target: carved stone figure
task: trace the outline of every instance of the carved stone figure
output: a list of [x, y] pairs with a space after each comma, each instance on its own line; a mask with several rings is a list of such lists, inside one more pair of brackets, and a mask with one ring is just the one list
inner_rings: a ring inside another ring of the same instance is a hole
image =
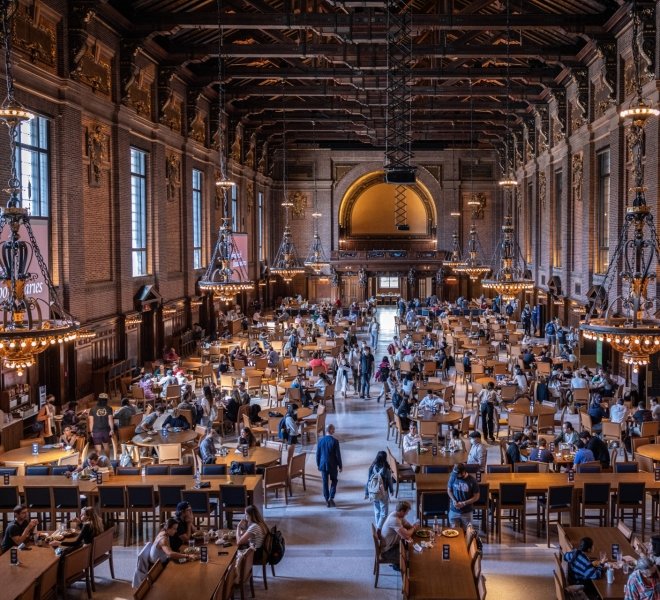
[[92, 128], [87, 128], [87, 152], [89, 159], [89, 184], [93, 187], [97, 187], [101, 185], [102, 171], [102, 163], [107, 160], [107, 148], [109, 136], [101, 125], [97, 124]]
[[572, 156], [572, 183], [573, 197], [574, 201], [582, 201], [583, 179], [583, 153], [578, 153]]
[[301, 220], [305, 218], [305, 216], [308, 200], [306, 194], [300, 191], [296, 191], [289, 194], [289, 200], [293, 203], [292, 213], [292, 217], [295, 219]]
[[545, 208], [546, 204], [547, 185], [546, 174], [545, 172], [540, 172], [539, 175], [538, 192], [540, 204], [542, 208]]
[[172, 201], [179, 199], [179, 192], [181, 185], [181, 160], [177, 155], [173, 154], [166, 157], [166, 178], [167, 200]]

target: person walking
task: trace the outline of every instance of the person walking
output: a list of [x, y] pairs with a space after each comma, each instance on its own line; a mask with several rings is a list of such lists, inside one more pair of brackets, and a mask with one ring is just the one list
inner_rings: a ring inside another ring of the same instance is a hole
[[459, 524], [465, 529], [467, 525], [471, 524], [473, 512], [473, 504], [479, 500], [480, 496], [480, 490], [479, 485], [474, 477], [468, 473], [465, 464], [461, 463], [454, 466], [452, 473], [449, 479], [447, 491], [450, 499], [450, 509], [448, 515], [449, 523], [455, 526]]
[[365, 499], [372, 500], [374, 507], [374, 517], [377, 529], [381, 530], [384, 523], [389, 513], [389, 498], [394, 490], [392, 473], [387, 461], [387, 455], [385, 451], [379, 451], [369, 469], [367, 481], [365, 488]]
[[98, 397], [98, 401], [96, 406], [90, 410], [88, 418], [88, 431], [91, 435], [93, 443], [97, 452], [109, 456], [109, 450], [111, 437], [114, 427], [113, 410], [108, 404], [109, 398], [107, 393], [101, 393]]
[[359, 368], [360, 382], [360, 398], [367, 399], [369, 398], [370, 386], [370, 381], [373, 374], [375, 358], [371, 352], [369, 347], [365, 347], [360, 356]]
[[317, 467], [321, 474], [323, 490], [323, 495], [326, 501], [328, 507], [335, 507], [334, 499], [336, 491], [338, 476], [338, 472], [342, 472], [342, 462], [339, 441], [334, 437], [335, 429], [334, 425], [330, 424], [327, 428], [327, 435], [322, 437], [317, 443], [316, 459]]
[[482, 422], [482, 430], [485, 438], [492, 442], [495, 442], [494, 433], [494, 410], [497, 399], [494, 382], [489, 381], [486, 388], [481, 390], [478, 397], [479, 401], [479, 406]]
[[379, 330], [379, 324], [376, 318], [373, 317], [369, 327], [370, 341], [370, 347], [376, 349], [378, 340]]

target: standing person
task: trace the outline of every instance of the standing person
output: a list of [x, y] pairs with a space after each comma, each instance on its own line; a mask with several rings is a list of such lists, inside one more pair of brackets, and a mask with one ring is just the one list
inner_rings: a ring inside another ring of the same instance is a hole
[[91, 435], [93, 443], [97, 452], [109, 455], [110, 438], [114, 427], [114, 421], [112, 408], [108, 406], [109, 397], [105, 392], [98, 395], [98, 401], [96, 406], [90, 410], [88, 418], [88, 430]]
[[526, 303], [521, 313], [521, 320], [524, 332], [524, 335], [531, 337], [532, 315], [530, 307], [528, 303]]
[[327, 428], [327, 435], [322, 437], [317, 444], [316, 458], [317, 468], [321, 473], [323, 488], [323, 494], [328, 507], [335, 507], [334, 497], [336, 492], [338, 473], [342, 471], [342, 462], [339, 441], [334, 437], [335, 427], [331, 423]]
[[374, 507], [374, 516], [377, 529], [381, 529], [389, 513], [389, 498], [393, 491], [393, 480], [392, 473], [387, 461], [387, 455], [385, 451], [379, 451], [369, 469], [367, 483], [365, 486], [365, 499], [369, 499], [373, 501]]
[[37, 415], [36, 421], [39, 423], [44, 437], [44, 441], [49, 444], [55, 442], [56, 440], [54, 424], [54, 418], [56, 414], [55, 399], [54, 395], [50, 394], [46, 397], [46, 402], [40, 409]]
[[536, 304], [532, 310], [531, 315], [532, 324], [533, 332], [534, 336], [535, 336], [540, 324], [540, 314], [541, 312], [540, 305]]
[[448, 483], [448, 494], [450, 498], [450, 509], [448, 515], [448, 519], [450, 523], [456, 525], [459, 521], [463, 528], [471, 524], [473, 512], [473, 504], [479, 500], [480, 494], [479, 485], [474, 477], [468, 473], [464, 463], [460, 463], [454, 466], [454, 467]]
[[369, 328], [370, 340], [370, 346], [376, 350], [378, 340], [379, 330], [379, 324], [375, 316], [371, 321]]
[[493, 382], [489, 381], [486, 388], [481, 390], [478, 397], [482, 423], [482, 430], [486, 439], [492, 442], [495, 442], [494, 433], [494, 409], [497, 399], [497, 395], [495, 391], [495, 386]]
[[546, 342], [548, 345], [553, 356], [556, 350], [556, 334], [557, 332], [555, 323], [552, 319], [546, 323], [545, 328], [545, 332]]
[[350, 352], [349, 350], [348, 361], [352, 372], [353, 382], [353, 394], [358, 393], [359, 385], [359, 374], [360, 360], [361, 354], [357, 344], [352, 344]]
[[369, 399], [370, 385], [370, 381], [373, 374], [375, 361], [368, 345], [361, 354], [360, 357], [359, 367], [360, 381], [360, 398], [365, 399]]
[[336, 392], [342, 396], [340, 397], [346, 398], [346, 394], [348, 386], [348, 382], [349, 374], [351, 374], [351, 369], [343, 352], [339, 356], [336, 369]]

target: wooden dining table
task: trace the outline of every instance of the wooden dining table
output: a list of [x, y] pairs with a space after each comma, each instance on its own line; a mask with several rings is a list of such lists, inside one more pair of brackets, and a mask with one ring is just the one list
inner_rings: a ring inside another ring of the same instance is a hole
[[468, 457], [468, 451], [450, 452], [443, 453], [439, 447], [437, 454], [433, 455], [432, 450], [427, 448], [428, 451], [420, 453], [413, 449], [403, 453], [403, 462], [408, 464], [422, 467], [427, 466], [452, 465], [466, 462]]
[[[602, 552], [608, 557], [608, 561], [614, 561], [612, 554], [612, 544], [618, 544], [622, 556], [638, 557], [636, 553], [624, 535], [615, 527], [564, 527], [564, 531], [571, 548], [562, 548], [562, 553], [575, 548], [583, 537], [590, 537], [593, 541], [593, 548], [590, 553], [592, 560], [599, 560]], [[598, 580], [593, 581], [594, 587], [602, 600], [623, 600], [625, 595], [624, 589], [627, 578], [623, 571], [615, 568], [614, 583], [608, 584], [605, 576]]]
[[[410, 583], [408, 598], [414, 600], [475, 600], [479, 598], [472, 571], [471, 562], [466, 543], [464, 532], [459, 528], [459, 535], [452, 538], [437, 535], [433, 548], [423, 549], [420, 553], [410, 547], [409, 570]], [[449, 545], [449, 560], [443, 560], [443, 545]], [[414, 537], [416, 542], [422, 541]]]
[[18, 551], [19, 565], [12, 565], [10, 561], [10, 551], [6, 552], [0, 556], [0, 580], [2, 584], [2, 592], [0, 596], [6, 600], [14, 600], [19, 597], [29, 588], [33, 581], [38, 580], [59, 558], [51, 547], [41, 547], [30, 545], [28, 550]]
[[[286, 410], [282, 408], [269, 408], [261, 410], [258, 414], [261, 420], [265, 421], [272, 417], [268, 414], [271, 412], [280, 414], [280, 417], [284, 417], [286, 413]], [[313, 414], [313, 409], [308, 407], [299, 407], [296, 412], [299, 421], [308, 417]]]
[[660, 444], [646, 444], [636, 448], [635, 453], [636, 453], [651, 459], [655, 463], [660, 463]]
[[529, 403], [523, 403], [519, 404], [515, 403], [507, 407], [508, 412], [526, 415], [524, 416], [536, 418], [542, 415], [556, 414], [556, 408], [553, 406], [547, 406], [535, 401], [533, 408]]
[[39, 451], [36, 455], [32, 453], [32, 445], [13, 449], [0, 455], [0, 462], [7, 467], [18, 467], [18, 474], [23, 474], [25, 467], [29, 466], [56, 463], [60, 459], [72, 455], [74, 451], [65, 449], [61, 447], [53, 448], [47, 448], [42, 445], [39, 446]]
[[24, 486], [35, 487], [78, 487], [80, 494], [89, 494], [95, 492], [96, 488], [96, 478], [74, 480], [73, 478], [62, 475], [36, 475], [32, 476], [18, 475], [9, 477], [9, 486], [17, 486], [20, 494], [24, 494]]
[[237, 548], [235, 544], [227, 548], [211, 544], [207, 546], [208, 550], [208, 562], [204, 563], [198, 560], [182, 563], [170, 560], [160, 575], [153, 584], [147, 594], [145, 598], [156, 600], [181, 600], [192, 596], [199, 600], [211, 600], [216, 598], [216, 592], [229, 568], [233, 568], [233, 564], [236, 556]]
[[190, 442], [197, 438], [197, 434], [194, 429], [190, 429], [178, 432], [169, 431], [167, 435], [162, 435], [161, 430], [155, 430], [151, 433], [137, 434], [132, 439], [132, 443], [141, 447], [155, 447], [162, 444], [182, 444]]
[[230, 466], [232, 462], [254, 462], [257, 467], [266, 467], [275, 463], [281, 459], [281, 451], [271, 448], [257, 446], [248, 449], [247, 457], [243, 455], [242, 451], [230, 449], [226, 456], [220, 456], [216, 455], [216, 459], [215, 463], [223, 465]]

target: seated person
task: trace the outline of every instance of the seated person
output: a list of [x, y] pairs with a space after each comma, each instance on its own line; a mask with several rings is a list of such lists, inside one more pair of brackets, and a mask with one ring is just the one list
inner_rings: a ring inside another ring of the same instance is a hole
[[299, 432], [296, 405], [294, 404], [289, 404], [287, 408], [287, 413], [284, 422], [284, 427], [286, 434], [286, 439], [290, 445], [297, 444]]
[[259, 444], [255, 436], [249, 427], [242, 427], [238, 441], [238, 446], [247, 446], [251, 448], [259, 445]]
[[73, 529], [77, 530], [77, 536], [74, 538], [66, 538], [62, 541], [53, 541], [48, 544], [52, 547], [64, 546], [68, 550], [72, 550], [93, 542], [93, 539], [104, 531], [103, 519], [96, 513], [92, 507], [88, 506], [81, 509], [80, 518], [72, 520], [70, 524]]
[[601, 397], [595, 393], [588, 409], [588, 413], [591, 418], [593, 430], [599, 432], [602, 430], [602, 419], [608, 417], [607, 403], [601, 402]]
[[526, 348], [522, 355], [522, 360], [524, 365], [526, 369], [530, 369], [535, 362], [535, 357], [530, 348]]
[[654, 421], [660, 421], [660, 403], [656, 397], [652, 397], [650, 400], [650, 408], [652, 415]]
[[557, 444], [565, 444], [576, 445], [578, 441], [579, 437], [573, 426], [570, 422], [566, 421], [563, 425], [562, 432], [555, 438], [554, 443]]
[[434, 412], [442, 409], [444, 405], [444, 401], [440, 398], [431, 390], [419, 403], [419, 410], [429, 410]]
[[589, 584], [591, 580], [600, 579], [603, 573], [603, 568], [595, 561], [592, 562], [588, 555], [593, 550], [593, 543], [592, 539], [588, 537], [584, 537], [580, 541], [577, 548], [564, 554], [564, 559], [568, 565], [568, 583], [572, 585], [576, 584], [583, 585]]
[[203, 464], [215, 464], [215, 456], [216, 452], [214, 438], [214, 430], [210, 427], [208, 427], [205, 434], [200, 443], [199, 447], [199, 451], [202, 463]]
[[409, 431], [403, 438], [403, 452], [405, 452], [413, 450], [417, 450], [419, 444], [420, 446], [422, 442], [421, 436], [419, 436], [416, 422], [411, 422]]
[[30, 537], [37, 526], [39, 521], [36, 519], [29, 520], [29, 515], [28, 508], [18, 504], [14, 509], [14, 521], [8, 524], [5, 530], [1, 548], [2, 553], [27, 541]]
[[[381, 532], [381, 538], [380, 555], [384, 559], [398, 562], [399, 554], [399, 544], [401, 540], [406, 541], [411, 541], [415, 533], [419, 528], [419, 523], [411, 524], [405, 519], [411, 509], [411, 504], [406, 500], [397, 502], [395, 511], [391, 512], [387, 517], [383, 525]], [[398, 566], [395, 563], [395, 571]]]
[[178, 552], [183, 544], [188, 544], [195, 530], [194, 523], [194, 515], [190, 504], [186, 501], [182, 501], [177, 504], [174, 516], [177, 522], [176, 532], [169, 537], [170, 546], [173, 551]]
[[529, 456], [529, 461], [552, 463], [554, 459], [552, 452], [549, 451], [547, 447], [547, 443], [546, 439], [542, 438], [538, 441], [538, 446], [532, 449]]
[[628, 414], [628, 409], [625, 405], [623, 396], [617, 400], [617, 403], [611, 406], [609, 410], [610, 414], [610, 420], [614, 423], [618, 423], [620, 424], [625, 422], [627, 418]]
[[449, 446], [450, 451], [455, 452], [465, 452], [466, 450], [464, 441], [461, 437], [461, 432], [457, 429], [453, 428], [450, 435]]
[[59, 443], [65, 445], [63, 446], [71, 448], [76, 445], [78, 438], [77, 434], [75, 433], [70, 425], [65, 426], [62, 434], [59, 439]]
[[128, 398], [123, 398], [121, 402], [121, 406], [114, 414], [114, 419], [118, 422], [118, 426], [123, 427], [129, 426], [131, 422], [131, 418], [137, 413], [137, 408], [133, 406]]
[[572, 377], [570, 381], [570, 385], [571, 389], [588, 389], [589, 383], [587, 379], [583, 375], [581, 371], [577, 370], [573, 372]]
[[312, 359], [309, 362], [309, 366], [312, 371], [317, 367], [322, 369], [322, 373], [327, 373], [327, 365], [325, 361], [322, 357], [320, 352], [315, 352]]
[[515, 383], [517, 390], [517, 394], [523, 394], [527, 393], [528, 389], [528, 383], [526, 378], [519, 366], [515, 366], [514, 373], [511, 383]]
[[607, 443], [603, 441], [600, 437], [593, 435], [586, 431], [581, 431], [578, 437], [585, 443], [585, 447], [592, 452], [595, 460], [600, 462], [603, 469], [608, 469], [610, 466], [610, 460], [611, 460]]
[[[158, 561], [164, 562], [170, 559], [188, 559], [187, 555], [173, 550], [170, 543], [170, 539], [176, 535], [178, 530], [179, 522], [176, 518], [171, 517], [164, 522], [151, 547], [149, 555], [149, 560], [152, 564]], [[180, 505], [185, 503], [178, 503]]]
[[154, 430], [156, 422], [160, 416], [164, 414], [165, 410], [163, 405], [159, 404], [153, 410], [149, 404], [140, 424], [136, 425], [135, 433], [139, 434], [151, 432]]
[[632, 414], [632, 418], [635, 424], [631, 428], [631, 434], [635, 436], [641, 436], [641, 427], [643, 422], [649, 422], [653, 420], [653, 414], [647, 409], [644, 401], [640, 401], [637, 405], [637, 410]]
[[660, 597], [660, 576], [657, 566], [652, 557], [642, 556], [636, 560], [636, 567], [627, 580], [625, 587], [625, 600], [640, 600], [655, 599]]
[[70, 401], [67, 406], [66, 410], [62, 414], [62, 420], [61, 424], [63, 427], [69, 426], [75, 429], [78, 425], [80, 419], [79, 418], [76, 409], [77, 403], [73, 401]]
[[190, 429], [190, 424], [186, 418], [180, 414], [179, 408], [175, 408], [172, 414], [167, 417], [163, 423], [162, 427], [163, 429], [168, 427], [175, 428], [179, 428], [183, 430], [187, 430]]
[[95, 451], [91, 451], [86, 458], [75, 470], [75, 472], [96, 472], [100, 468], [107, 469], [111, 468], [111, 463], [109, 458], [104, 455], [100, 455]]
[[482, 443], [482, 434], [477, 430], [473, 430], [469, 435], [471, 447], [468, 455], [467, 464], [478, 464], [480, 469], [482, 472], [486, 470], [488, 448]]
[[574, 461], [574, 466], [584, 463], [589, 462], [594, 462], [595, 458], [592, 451], [586, 447], [586, 443], [583, 439], [579, 439], [577, 443], [577, 450], [575, 454]]
[[464, 372], [467, 374], [471, 373], [471, 367], [470, 352], [465, 350], [464, 355], [462, 361], [464, 369]]
[[147, 373], [143, 375], [143, 376], [138, 385], [142, 388], [144, 392], [144, 396], [147, 401], [152, 401], [155, 399], [155, 395], [153, 391], [153, 381], [150, 375]]
[[325, 391], [327, 386], [332, 384], [331, 380], [325, 372], [320, 373], [318, 378], [314, 385], [315, 390], [315, 396], [313, 397], [313, 401], [319, 402], [323, 399], [325, 395]]
[[178, 362], [179, 360], [179, 355], [178, 355], [173, 347], [172, 347], [168, 350], [166, 349], [163, 355], [163, 357], [164, 361], [169, 362]]
[[258, 508], [254, 505], [246, 506], [245, 513], [245, 518], [239, 522], [236, 531], [236, 538], [238, 547], [246, 547], [251, 544], [255, 549], [254, 560], [255, 564], [260, 564], [262, 560], [263, 543], [269, 532], [269, 530]]
[[520, 432], [516, 432], [513, 436], [512, 440], [509, 444], [506, 451], [506, 458], [507, 464], [512, 465], [521, 462], [521, 457], [520, 448], [522, 444], [524, 439], [524, 435]]
[[413, 378], [411, 374], [407, 374], [404, 379], [401, 390], [403, 395], [407, 399], [411, 399], [414, 389], [414, 383]]

